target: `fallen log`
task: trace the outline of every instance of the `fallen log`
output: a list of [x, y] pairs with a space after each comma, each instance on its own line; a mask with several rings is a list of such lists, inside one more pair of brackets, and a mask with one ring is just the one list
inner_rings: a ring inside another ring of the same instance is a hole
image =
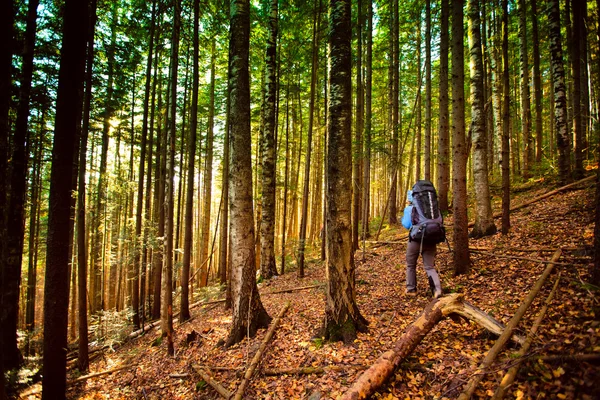
[[493, 400], [500, 400], [504, 397], [509, 386], [513, 383], [524, 357], [529, 349], [538, 330], [557, 289], [561, 274], [559, 273], [552, 290], [547, 297], [543, 306], [540, 310], [532, 326], [526, 339], [521, 348], [517, 353], [518, 358], [515, 364], [505, 374], [497, 388], [493, 396]]
[[456, 308], [460, 308], [462, 301], [462, 295], [457, 294], [454, 294], [440, 298], [432, 300], [426, 307], [423, 312], [405, 331], [398, 341], [394, 343], [393, 348], [385, 352], [376, 360], [374, 364], [357, 379], [349, 390], [345, 392], [341, 399], [344, 400], [354, 400], [367, 398], [377, 390], [391, 375], [404, 358], [411, 354], [416, 347], [433, 327], [445, 316], [452, 312], [451, 309]]
[[[488, 352], [469, 381], [461, 394], [458, 398], [460, 400], [466, 400], [470, 399], [479, 383], [510, 337], [528, 308], [531, 304], [555, 266], [555, 264], [550, 264], [544, 271], [538, 280], [507, 325], [506, 328], [494, 345]], [[560, 249], [553, 254], [552, 261], [556, 262], [562, 253]]]
[[195, 365], [191, 365], [192, 369], [209, 385], [215, 389], [220, 395], [226, 399], [230, 399], [232, 395], [229, 391], [216, 381], [212, 377], [209, 372], [200, 367]]
[[587, 354], [576, 354], [554, 355], [550, 355], [538, 356], [531, 359], [540, 360], [546, 362], [554, 362], [558, 361], [563, 362], [573, 361], [582, 362], [596, 362], [600, 361], [600, 353], [591, 353]]
[[258, 350], [254, 356], [242, 380], [239, 385], [234, 398], [236, 400], [241, 400], [247, 385], [250, 379], [254, 373], [266, 348], [266, 346], [271, 339], [281, 319], [290, 306], [292, 302], [288, 301], [277, 316], [273, 321], [266, 334]]

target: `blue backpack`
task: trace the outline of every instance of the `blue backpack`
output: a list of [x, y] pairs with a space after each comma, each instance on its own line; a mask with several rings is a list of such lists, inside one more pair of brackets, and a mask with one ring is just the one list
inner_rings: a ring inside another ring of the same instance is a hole
[[429, 244], [436, 244], [444, 242], [446, 239], [445, 230], [443, 224], [443, 218], [439, 208], [437, 194], [433, 184], [427, 180], [418, 180], [412, 188], [413, 208], [411, 216], [412, 227], [409, 233], [409, 240]]

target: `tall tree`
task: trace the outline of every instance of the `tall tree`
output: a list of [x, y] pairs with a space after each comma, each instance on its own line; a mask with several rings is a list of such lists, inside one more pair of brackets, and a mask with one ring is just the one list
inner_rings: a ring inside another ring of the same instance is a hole
[[389, 200], [389, 221], [391, 225], [397, 223], [397, 194], [399, 161], [398, 157], [399, 147], [399, 139], [398, 114], [399, 106], [398, 102], [399, 88], [399, 19], [398, 0], [392, 0], [391, 4], [392, 8], [392, 21], [391, 50], [392, 56], [390, 60], [392, 68], [392, 82], [390, 95], [391, 97], [391, 120], [392, 140], [391, 182]]
[[144, 95], [144, 100], [141, 137], [136, 208], [134, 255], [129, 278], [132, 284], [132, 300], [133, 322], [134, 329], [139, 329], [140, 323], [140, 272], [143, 267], [142, 262], [143, 241], [142, 232], [143, 206], [145, 160], [146, 156], [149, 119], [149, 111], [151, 90], [152, 68], [154, 45], [154, 41], [156, 4], [155, 0], [152, 3], [148, 48], [148, 53], [146, 64]]
[[65, 399], [66, 391], [67, 319], [69, 291], [69, 226], [72, 184], [71, 179], [74, 155], [73, 143], [81, 120], [82, 86], [85, 71], [86, 47], [89, 18], [81, 17], [89, 14], [89, 1], [73, 0], [66, 0], [64, 8], [63, 34], [57, 98], [51, 172], [45, 282], [44, 299], [44, 345], [43, 360], [42, 399]]
[[452, 167], [453, 191], [453, 207], [454, 223], [453, 236], [454, 246], [453, 259], [455, 275], [466, 273], [470, 270], [470, 259], [468, 243], [467, 189], [466, 182], [466, 173], [467, 151], [465, 136], [464, 76], [464, 28], [463, 24], [464, 8], [463, 0], [453, 0], [452, 15], [452, 137], [453, 160]]
[[[595, 251], [595, 256], [593, 266], [592, 264], [590, 273], [591, 277], [590, 282], [596, 286], [600, 286], [600, 169], [597, 169], [595, 201], [596, 210], [595, 211], [594, 247]], [[598, 38], [600, 38], [600, 0], [596, 0], [596, 8], [598, 20], [597, 31]], [[600, 73], [600, 58], [596, 58], [598, 70]], [[600, 141], [596, 150], [597, 157], [600, 153]], [[600, 85], [600, 82], [596, 83]]]
[[501, 144], [502, 172], [502, 226], [501, 230], [504, 235], [508, 234], [510, 227], [510, 124], [510, 99], [509, 72], [508, 33], [509, 27], [508, 0], [503, 0], [502, 5], [503, 9], [502, 20], [502, 67], [503, 105], [502, 140]]
[[518, 0], [517, 2], [519, 13], [519, 40], [520, 70], [521, 78], [520, 82], [521, 96], [521, 114], [523, 150], [523, 176], [527, 177], [530, 175], [533, 162], [533, 147], [531, 131], [531, 113], [530, 100], [529, 77], [529, 61], [527, 27], [527, 11], [526, 0]]
[[236, 250], [231, 255], [231, 275], [232, 325], [225, 345], [230, 346], [238, 342], [247, 335], [254, 336], [258, 329], [268, 326], [271, 320], [261, 302], [255, 278], [255, 254], [252, 191], [250, 105], [249, 64], [250, 9], [249, 0], [231, 0], [230, 9], [229, 81], [231, 117], [237, 122], [231, 125], [230, 203], [231, 221], [231, 248]]
[[532, 39], [534, 44], [533, 49], [533, 83], [535, 99], [534, 109], [535, 107], [536, 137], [535, 162], [539, 164], [542, 160], [543, 138], [542, 111], [542, 95], [541, 72], [540, 68], [539, 39], [538, 21], [537, 0], [531, 0]]
[[1, 324], [4, 352], [4, 364], [6, 368], [15, 368], [21, 363], [21, 355], [17, 345], [17, 328], [19, 308], [19, 297], [21, 278], [21, 271], [25, 228], [24, 221], [24, 209], [26, 190], [26, 180], [28, 159], [27, 150], [31, 86], [33, 71], [33, 62], [37, 22], [37, 16], [38, 0], [30, 0], [28, 4], [27, 21], [23, 50], [21, 78], [15, 130], [12, 140], [10, 191], [8, 196], [7, 231], [6, 257], [3, 268], [3, 299]]
[[475, 224], [470, 235], [477, 238], [493, 234], [497, 231], [493, 220], [488, 177], [488, 154], [483, 76], [483, 67], [480, 25], [480, 13], [479, 0], [469, 0], [468, 7], [469, 40], [470, 60], [470, 87], [472, 139], [473, 147], [473, 163], [476, 205], [476, 215]]
[[326, 271], [328, 277], [327, 296], [323, 334], [326, 339], [333, 341], [343, 340], [347, 342], [354, 340], [357, 333], [366, 331], [368, 321], [361, 315], [356, 302], [355, 271], [351, 230], [352, 152], [351, 117], [351, 0], [329, 0], [329, 75], [330, 95], [328, 105], [328, 155], [327, 166], [328, 186], [327, 223], [326, 238], [327, 242]]
[[301, 214], [301, 220], [299, 236], [298, 259], [298, 272], [300, 278], [304, 277], [304, 266], [306, 239], [306, 231], [307, 227], [310, 180], [310, 173], [312, 149], [312, 144], [316, 87], [318, 72], [319, 33], [320, 29], [320, 0], [315, 0], [314, 8], [313, 29], [312, 58], [310, 90], [309, 113], [309, 121], [307, 137], [307, 145], [304, 176], [303, 196]]
[[[366, 52], [365, 91], [365, 115], [364, 140], [364, 160], [362, 186], [363, 190], [362, 203], [362, 234], [363, 242], [369, 236], [369, 220], [370, 212], [369, 208], [370, 202], [370, 184], [371, 162], [372, 130], [372, 74], [373, 26], [373, 8], [372, 1], [367, 1], [367, 8]], [[364, 242], [363, 249], [365, 249]]]
[[570, 178], [570, 143], [568, 135], [567, 122], [567, 103], [566, 96], [565, 75], [561, 37], [561, 28], [559, 0], [550, 0], [548, 6], [549, 7], [548, 18], [550, 49], [554, 98], [554, 118], [557, 146], [559, 152], [558, 165], [559, 178], [562, 183], [566, 183]]
[[[0, 319], [4, 320], [4, 269], [4, 263], [6, 255], [6, 237], [7, 233], [6, 216], [8, 213], [7, 192], [8, 172], [8, 141], [10, 126], [9, 114], [11, 99], [12, 78], [11, 73], [13, 50], [13, 26], [15, 7], [14, 0], [0, 2], [0, 33], [5, 40], [4, 44], [0, 48], [0, 260], [3, 264], [0, 270]], [[4, 346], [2, 334], [0, 334], [0, 399], [3, 400], [7, 398], [5, 389], [4, 368]]]
[[584, 144], [585, 138], [584, 122], [582, 116], [582, 102], [583, 98], [582, 91], [584, 77], [581, 72], [583, 55], [581, 49], [581, 43], [585, 34], [585, 29], [584, 8], [587, 2], [579, 0], [573, 0], [572, 5], [573, 19], [572, 40], [569, 46], [572, 58], [571, 60], [573, 79], [573, 118], [574, 154], [575, 162], [573, 172], [573, 178], [577, 180], [583, 177]]
[[94, 51], [94, 41], [96, 18], [96, 0], [91, 0], [90, 11], [90, 20], [88, 28], [85, 88], [79, 160], [79, 167], [77, 217], [77, 242], [78, 248], [77, 253], [78, 309], [79, 342], [78, 351], [78, 368], [81, 373], [88, 370], [89, 364], [88, 341], [88, 322], [87, 318], [88, 308], [87, 285], [87, 260], [86, 209], [86, 167], [88, 138], [90, 126], [90, 113], [92, 94]]
[[425, 35], [426, 53], [425, 70], [426, 88], [425, 121], [424, 154], [424, 179], [431, 180], [431, 132], [432, 104], [431, 61], [431, 0], [426, 0], [426, 30]]
[[441, 0], [440, 57], [439, 88], [439, 109], [438, 132], [437, 186], [439, 202], [439, 206], [442, 212], [448, 211], [448, 195], [450, 175], [449, 172], [449, 131], [448, 86], [448, 67], [449, 45], [449, 36], [448, 32], [449, 24], [449, 0]]
[[181, 3], [177, 0], [173, 0], [173, 23], [171, 43], [171, 57], [169, 97], [169, 106], [167, 110], [166, 155], [165, 198], [164, 204], [165, 218], [165, 251], [161, 297], [161, 328], [163, 337], [167, 338], [168, 355], [174, 355], [173, 332], [173, 307], [172, 288], [174, 248], [174, 193], [174, 179], [175, 169], [174, 162], [177, 124], [176, 123], [177, 105], [178, 67], [180, 31], [181, 27]]
[[[199, 77], [199, 19], [200, 15], [199, 0], [194, 0], [193, 39], [193, 51], [192, 62], [193, 66], [192, 81], [192, 96], [191, 115], [188, 145], [188, 165], [187, 188], [185, 208], [185, 217], [184, 248], [183, 263], [181, 273], [181, 295], [180, 318], [181, 322], [187, 321], [190, 317], [189, 304], [189, 283], [193, 233], [193, 207], [194, 201], [193, 197], [194, 193], [194, 178], [198, 117]], [[214, 70], [211, 63], [211, 74], [214, 75]], [[214, 79], [211, 75], [211, 80]]]
[[[263, 120], [262, 145], [262, 216], [260, 226], [260, 241], [261, 245], [260, 260], [260, 273], [263, 278], [268, 279], [278, 274], [276, 266], [275, 255], [276, 173], [276, 149], [275, 134], [277, 117], [276, 113], [277, 75], [277, 48], [278, 26], [278, 0], [270, 0], [269, 4], [268, 17], [268, 33], [265, 60], [265, 73], [264, 96], [262, 107]], [[301, 238], [299, 254], [303, 255], [302, 242]], [[302, 271], [302, 266], [299, 258], [300, 271]]]
[[[223, 197], [221, 210], [219, 248], [219, 278], [221, 286], [226, 284], [229, 273], [228, 245], [229, 233], [228, 227], [229, 221], [229, 161], [230, 147], [229, 143], [230, 129], [230, 98], [228, 94], [226, 97], [226, 118], [224, 132], [223, 154], [222, 163], [222, 183]], [[230, 290], [226, 291], [230, 296]]]
[[362, 0], [357, 0], [357, 16], [356, 33], [357, 39], [356, 62], [356, 103], [355, 120], [354, 153], [352, 168], [353, 179], [352, 194], [353, 198], [352, 205], [352, 237], [354, 250], [358, 249], [359, 245], [358, 240], [359, 223], [361, 219], [360, 210], [360, 202], [362, 190], [360, 182], [363, 159], [362, 148], [362, 138], [364, 123], [364, 100], [363, 69], [362, 65], [363, 53], [362, 47], [363, 35], [363, 4]]

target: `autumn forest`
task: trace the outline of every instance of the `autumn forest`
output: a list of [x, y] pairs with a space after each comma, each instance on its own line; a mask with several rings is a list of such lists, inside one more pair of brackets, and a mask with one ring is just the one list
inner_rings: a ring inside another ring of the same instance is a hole
[[[227, 332], [218, 339], [221, 353], [264, 335], [264, 347], [290, 305], [265, 303], [265, 289], [292, 278], [298, 291], [310, 290], [320, 300], [312, 331], [302, 333], [323, 342], [353, 346], [377, 327], [359, 291], [380, 258], [378, 246], [387, 246], [403, 257], [406, 234], [400, 224], [407, 192], [418, 179], [430, 180], [436, 187], [448, 237], [446, 290], [441, 299], [428, 299], [420, 307], [431, 326], [420, 336], [410, 324], [403, 335], [419, 342], [442, 316], [453, 312], [476, 319], [457, 293], [469, 294], [469, 289], [450, 289], [449, 279], [474, 279], [481, 271], [473, 256], [495, 238], [515, 238], [515, 198], [525, 190], [568, 188], [595, 183], [590, 211], [593, 235], [576, 234], [583, 246], [600, 251], [598, 152], [600, 141], [600, 1], [570, 0], [150, 0], [7, 0], [1, 2], [0, 135], [0, 399], [16, 398], [29, 384], [40, 383], [42, 399], [65, 399], [75, 369], [79, 377], [88, 374], [94, 354], [143, 336], [156, 327], [161, 332], [155, 343], [163, 357], [177, 357], [185, 321], [207, 319], [190, 311], [216, 303], [227, 317]], [[600, 283], [600, 257], [591, 257], [580, 278], [596, 309]], [[264, 348], [249, 366], [234, 395], [261, 398], [257, 387], [247, 389]], [[342, 398], [364, 398], [381, 389], [361, 376]], [[198, 374], [223, 397], [234, 396], [202, 370]], [[23, 370], [38, 370], [25, 384], [19, 380]], [[493, 331], [502, 340], [511, 341], [510, 329]], [[404, 275], [396, 283], [398, 293], [404, 293]], [[303, 398], [290, 392], [277, 398]], [[404, 388], [404, 397], [418, 393]]]

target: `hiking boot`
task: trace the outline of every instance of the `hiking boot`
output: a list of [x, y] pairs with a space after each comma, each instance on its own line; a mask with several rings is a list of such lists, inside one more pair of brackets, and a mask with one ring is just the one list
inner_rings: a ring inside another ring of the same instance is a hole
[[412, 297], [416, 297], [417, 293], [418, 292], [414, 289], [410, 290], [406, 290], [406, 292], [405, 292], [407, 296]]
[[436, 289], [433, 295], [434, 300], [435, 299], [440, 298], [443, 294], [441, 289], [437, 290]]

